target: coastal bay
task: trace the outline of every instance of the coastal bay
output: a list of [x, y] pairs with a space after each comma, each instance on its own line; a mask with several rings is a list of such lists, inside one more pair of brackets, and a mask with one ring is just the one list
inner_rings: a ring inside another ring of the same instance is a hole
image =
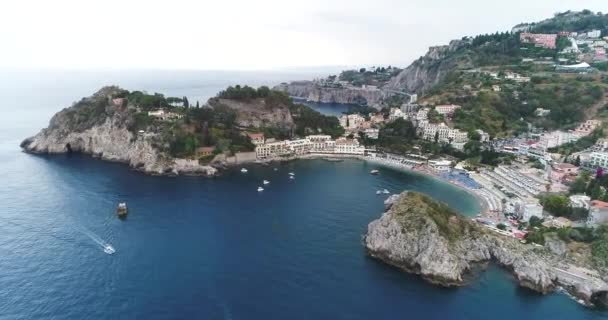
[[[5, 177], [0, 189], [1, 224], [0, 249], [3, 253], [1, 282], [3, 296], [8, 297], [0, 312], [10, 318], [73, 318], [86, 314], [93, 318], [201, 318], [218, 319], [241, 318], [261, 319], [274, 318], [308, 319], [312, 318], [357, 319], [410, 317], [433, 319], [509, 319], [513, 317], [564, 319], [603, 319], [605, 312], [585, 309], [563, 294], [539, 295], [518, 287], [508, 273], [492, 266], [468, 287], [453, 289], [439, 288], [368, 257], [360, 242], [369, 222], [379, 217], [386, 197], [375, 195], [376, 190], [385, 188], [395, 193], [405, 190], [420, 191], [448, 204], [462, 214], [473, 215], [479, 210], [476, 200], [454, 186], [421, 175], [398, 171], [359, 161], [330, 162], [319, 160], [298, 160], [277, 165], [247, 165], [247, 175], [232, 168], [216, 178], [145, 176], [121, 164], [109, 163], [81, 155], [30, 155], [19, 151], [18, 144], [25, 135], [37, 130], [65, 100], [50, 105], [36, 102], [30, 107], [46, 107], [37, 122], [26, 127], [3, 118], [0, 147], [0, 174]], [[117, 252], [111, 256], [105, 254], [87, 234], [97, 235], [114, 246]], [[131, 212], [124, 222], [115, 218], [114, 209], [118, 201], [127, 201]], [[261, 194], [255, 190], [264, 178], [271, 181]], [[369, 175], [370, 169], [380, 169], [379, 176]], [[288, 171], [297, 174], [293, 182], [287, 178]], [[20, 116], [29, 116], [31, 109], [25, 108]], [[67, 100], [80, 95], [66, 94]]]

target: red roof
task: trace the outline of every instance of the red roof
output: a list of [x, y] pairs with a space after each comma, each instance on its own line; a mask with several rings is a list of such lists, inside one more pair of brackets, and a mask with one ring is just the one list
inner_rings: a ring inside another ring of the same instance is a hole
[[259, 139], [264, 138], [264, 134], [262, 133], [247, 133], [247, 134], [250, 138], [251, 139]]
[[597, 208], [608, 208], [608, 202], [606, 202], [598, 200], [593, 200], [591, 201], [592, 207]]

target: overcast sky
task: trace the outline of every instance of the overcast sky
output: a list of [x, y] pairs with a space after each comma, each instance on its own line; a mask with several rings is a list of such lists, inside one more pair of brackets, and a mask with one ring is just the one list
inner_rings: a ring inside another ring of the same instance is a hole
[[544, 19], [559, 11], [587, 9], [608, 12], [608, 0], [518, 0], [500, 1], [478, 0], [308, 0], [304, 1], [278, 0], [173, 0], [167, 1], [141, 0], [2, 0], [0, 4], [0, 67], [61, 68], [89, 69], [94, 68], [215, 69], [248, 70], [337, 65], [367, 66], [388, 64], [405, 66], [424, 53], [430, 45], [445, 44], [451, 39], [469, 35], [508, 30], [517, 23]]

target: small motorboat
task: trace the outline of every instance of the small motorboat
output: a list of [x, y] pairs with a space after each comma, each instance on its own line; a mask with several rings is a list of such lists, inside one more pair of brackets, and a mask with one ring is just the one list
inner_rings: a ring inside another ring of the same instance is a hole
[[379, 174], [379, 170], [373, 169], [375, 170], [372, 170], [371, 169], [370, 174], [375, 175]]
[[242, 168], [240, 171], [243, 173], [247, 173], [249, 171], [245, 168]]
[[381, 192], [384, 194], [390, 194], [390, 192], [386, 189], [385, 189]]
[[377, 190], [376, 193], [378, 195], [382, 194], [382, 191], [381, 190]]
[[260, 192], [264, 191], [264, 188], [260, 187], [259, 188], [258, 186], [257, 191]]
[[117, 215], [120, 217], [126, 217], [128, 213], [128, 209], [126, 204], [125, 202], [121, 202], [118, 204], [117, 211]]
[[293, 179], [292, 180], [296, 178], [293, 176], [289, 176], [289, 179]]
[[104, 247], [103, 251], [108, 254], [112, 254], [115, 253], [115, 249], [109, 244], [106, 244]]
[[267, 180], [263, 180], [263, 184], [266, 185], [270, 183], [271, 182]]
[[291, 172], [287, 173], [291, 176], [295, 176], [295, 173]]

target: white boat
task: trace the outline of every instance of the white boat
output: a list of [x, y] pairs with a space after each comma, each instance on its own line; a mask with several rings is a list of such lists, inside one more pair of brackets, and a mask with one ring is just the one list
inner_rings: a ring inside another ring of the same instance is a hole
[[271, 182], [267, 180], [263, 180], [263, 184], [266, 185], [270, 183]]
[[242, 168], [240, 171], [243, 173], [247, 173], [249, 171], [245, 168]]
[[289, 179], [293, 179], [292, 180], [296, 178], [293, 176], [289, 176]]
[[295, 176], [295, 173], [291, 172], [287, 173], [291, 176]]
[[108, 254], [112, 254], [115, 253], [115, 249], [111, 246], [112, 245], [106, 244], [104, 247], [103, 251]]
[[260, 192], [264, 191], [264, 188], [260, 187], [259, 188], [258, 186], [257, 191]]
[[370, 174], [375, 175], [377, 175], [379, 172], [380, 171], [375, 169], [373, 170], [372, 171], [371, 169]]
[[382, 191], [381, 190], [377, 190], [376, 193], [378, 195], [382, 193]]
[[390, 194], [390, 192], [386, 189], [385, 189], [381, 192], [384, 194]]

